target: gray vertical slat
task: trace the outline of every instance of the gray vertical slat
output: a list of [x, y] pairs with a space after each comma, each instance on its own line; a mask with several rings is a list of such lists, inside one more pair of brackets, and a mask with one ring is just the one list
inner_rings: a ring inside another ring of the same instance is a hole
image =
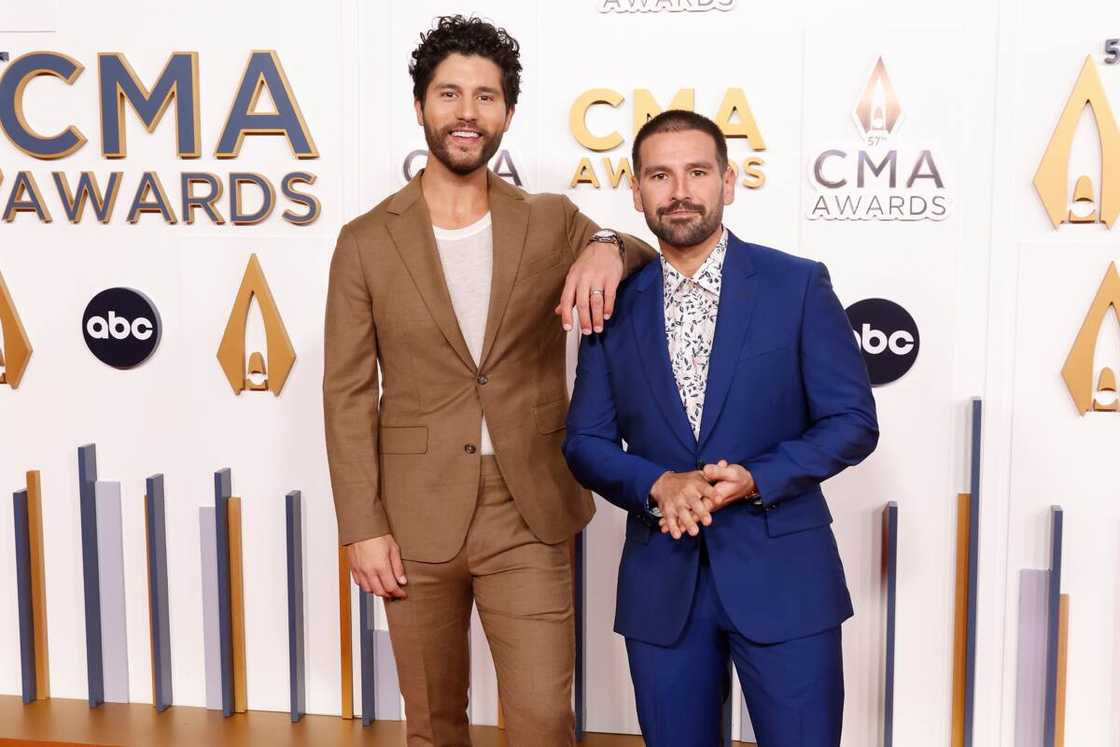
[[218, 580], [215, 508], [208, 506], [199, 508], [199, 522], [201, 557], [201, 570], [203, 613], [203, 632], [206, 687], [206, 708], [213, 710], [222, 710], [222, 687], [219, 621]]
[[971, 449], [969, 510], [970, 514], [970, 525], [968, 555], [968, 585], [966, 615], [964, 706], [964, 747], [972, 747], [974, 715], [978, 594], [978, 558], [980, 511], [980, 484], [982, 417], [982, 401], [976, 397], [971, 404]]
[[1041, 570], [1021, 570], [1020, 575], [1020, 586], [1016, 684], [1015, 729], [1014, 747], [1039, 747], [1043, 743], [1045, 695], [1047, 620], [1047, 593], [1050, 572]]
[[756, 741], [756, 736], [753, 729], [753, 724], [751, 721], [745, 692], [742, 699], [741, 708], [740, 741], [751, 742]]
[[154, 684], [153, 700], [157, 712], [161, 712], [173, 703], [169, 618], [169, 599], [167, 569], [164, 478], [161, 473], [146, 478], [146, 529], [148, 554], [148, 570], [150, 610], [150, 633], [152, 641]]
[[1060, 625], [1060, 595], [1062, 570], [1063, 518], [1063, 507], [1055, 505], [1051, 507], [1051, 553], [1047, 592], [1047, 617], [1046, 662], [1043, 747], [1055, 747], [1057, 724], [1057, 674]]
[[584, 532], [580, 531], [575, 535], [573, 576], [574, 596], [575, 633], [576, 644], [574, 669], [575, 727], [576, 741], [583, 741], [586, 725], [586, 700], [587, 696], [586, 669], [586, 540]]
[[893, 747], [893, 729], [895, 682], [895, 664], [897, 605], [898, 510], [897, 502], [890, 501], [884, 510], [885, 530], [884, 554], [886, 577], [886, 626], [884, 686], [884, 702], [883, 747]]
[[374, 620], [372, 607], [375, 596], [361, 590], [359, 598], [360, 621], [359, 630], [360, 657], [361, 706], [362, 723], [363, 727], [371, 724], [375, 719], [375, 670], [373, 636], [373, 630]]
[[228, 503], [231, 496], [231, 469], [225, 468], [214, 473], [216, 571], [217, 583], [221, 688], [223, 714], [228, 717], [233, 714], [234, 698], [231, 604], [230, 553], [229, 542]]
[[104, 698], [106, 702], [129, 703], [129, 681], [124, 579], [121, 492], [120, 482], [97, 481], [95, 485], [99, 587], [100, 594]]
[[731, 682], [734, 675], [732, 662], [729, 656], [726, 665], [726, 671], [725, 675], [726, 691], [725, 695], [721, 708], [722, 713], [721, 734], [721, 744], [725, 747], [730, 747], [733, 739], [732, 727], [733, 723], [733, 713], [732, 702], [733, 688]]
[[83, 571], [83, 585], [87, 664], [88, 703], [91, 708], [99, 707], [104, 701], [104, 690], [100, 599], [95, 491], [94, 485], [97, 480], [96, 448], [94, 444], [88, 444], [78, 448], [78, 470]]
[[374, 630], [375, 686], [375, 717], [379, 720], [402, 720], [399, 680], [389, 633], [387, 630]]
[[306, 711], [306, 686], [304, 648], [304, 612], [301, 491], [291, 491], [286, 496], [287, 584], [288, 600], [290, 695], [290, 713], [292, 722], [298, 722]]
[[32, 601], [32, 590], [29, 510], [27, 489], [13, 493], [14, 531], [16, 563], [17, 598], [19, 626], [22, 684], [22, 701], [26, 704], [35, 701], [37, 697], [36, 661], [35, 652], [34, 609]]

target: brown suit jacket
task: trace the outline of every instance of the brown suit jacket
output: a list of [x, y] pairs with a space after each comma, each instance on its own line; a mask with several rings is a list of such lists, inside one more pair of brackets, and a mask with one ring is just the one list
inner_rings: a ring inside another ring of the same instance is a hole
[[[461, 334], [446, 285], [419, 176], [394, 195], [341, 229], [331, 265], [325, 328], [324, 402], [327, 450], [341, 545], [392, 532], [406, 559], [441, 563], [455, 557], [464, 541], [479, 491], [480, 458], [477, 452], [484, 412], [502, 474], [518, 509], [535, 536], [549, 544], [567, 540], [591, 519], [595, 504], [569, 473], [561, 451], [568, 402], [565, 369], [566, 335], [553, 312], [572, 262], [598, 228], [564, 196], [527, 193], [488, 173], [493, 239], [492, 289], [481, 362], [476, 366]], [[627, 236], [627, 273], [656, 256], [647, 246]]]

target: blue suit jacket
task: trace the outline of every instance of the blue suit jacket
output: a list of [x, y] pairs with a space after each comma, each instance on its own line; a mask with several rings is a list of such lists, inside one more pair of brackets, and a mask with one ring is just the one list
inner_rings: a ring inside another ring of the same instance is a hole
[[702, 529], [721, 602], [741, 635], [761, 643], [785, 641], [834, 627], [853, 614], [821, 482], [870, 455], [879, 439], [876, 412], [865, 366], [844, 309], [833, 292], [826, 266], [729, 236], [699, 440], [694, 437], [672, 374], [665, 335], [661, 262], [653, 262], [621, 285], [614, 314], [603, 333], [583, 339], [563, 450], [573, 473], [581, 483], [627, 511], [626, 540], [619, 570], [615, 630], [626, 637], [668, 646], [678, 638], [688, 617], [698, 572], [699, 540], [686, 535], [679, 541], [661, 533], [644, 507], [652, 485], [665, 470], [686, 471], [723, 459], [744, 465], [754, 476], [766, 509], [739, 501], [715, 513], [712, 525]]

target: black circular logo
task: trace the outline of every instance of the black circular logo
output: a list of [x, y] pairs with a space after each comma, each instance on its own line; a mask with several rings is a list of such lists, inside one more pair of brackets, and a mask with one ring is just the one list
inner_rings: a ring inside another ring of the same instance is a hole
[[872, 386], [880, 386], [897, 380], [908, 372], [916, 360], [920, 344], [920, 335], [914, 319], [902, 306], [885, 299], [873, 298], [859, 301], [847, 308], [847, 314], [866, 364]]
[[140, 365], [152, 355], [158, 346], [162, 327], [158, 312], [149, 298], [144, 294], [133, 289], [117, 287], [105, 290], [94, 296], [85, 309], [82, 321], [83, 334], [87, 346], [93, 355], [109, 366], [120, 369], [129, 369]]

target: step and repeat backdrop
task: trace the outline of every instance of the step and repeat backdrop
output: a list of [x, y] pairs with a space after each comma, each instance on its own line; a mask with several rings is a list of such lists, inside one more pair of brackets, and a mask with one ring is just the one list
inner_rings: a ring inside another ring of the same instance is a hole
[[[1119, 426], [1120, 278], [1114, 229], [1120, 205], [1120, 14], [1109, 4], [1084, 0], [1061, 10], [1009, 0], [953, 1], [934, 7], [847, 0], [762, 6], [740, 0], [619, 0], [432, 2], [223, 3], [201, 0], [175, 12], [148, 3], [9, 2], [0, 20], [0, 486], [13, 500], [0, 523], [0, 694], [131, 702], [391, 719], [403, 717], [381, 603], [364, 598], [341, 573], [320, 406], [327, 269], [339, 227], [401, 187], [425, 165], [426, 143], [413, 111], [408, 55], [437, 15], [474, 12], [504, 27], [522, 43], [523, 95], [491, 169], [524, 190], [564, 193], [599, 223], [653, 240], [630, 199], [630, 143], [645, 118], [671, 107], [713, 117], [726, 134], [738, 184], [725, 223], [742, 238], [826, 262], [874, 381], [882, 438], [873, 457], [825, 485], [857, 615], [844, 626], [846, 745], [1108, 745], [1120, 740], [1120, 518], [1113, 475]], [[603, 501], [580, 545], [584, 601], [578, 712], [587, 731], [638, 732], [623, 641], [610, 630], [625, 515]], [[493, 667], [477, 618], [472, 635], [471, 721], [496, 725], [500, 713]], [[731, 698], [731, 734], [753, 739], [737, 684]]]

